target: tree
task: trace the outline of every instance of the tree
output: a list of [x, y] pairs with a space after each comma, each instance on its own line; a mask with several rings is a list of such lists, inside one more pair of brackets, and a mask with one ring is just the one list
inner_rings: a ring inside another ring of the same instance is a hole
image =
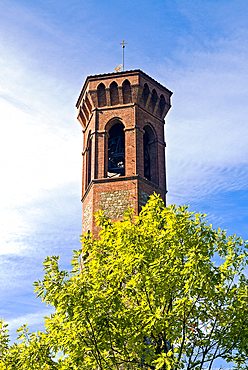
[[[126, 212], [123, 221], [113, 223], [99, 211], [97, 218], [102, 229], [97, 240], [90, 234], [82, 235], [82, 250], [74, 252], [71, 272], [60, 270], [58, 257], [48, 257], [44, 263], [44, 279], [35, 283], [35, 290], [42, 300], [55, 308], [55, 313], [45, 319], [45, 332], [28, 335], [26, 327], [20, 329], [20, 343], [8, 346], [6, 334], [2, 332], [0, 343], [2, 353], [0, 369], [11, 369], [11, 359], [17, 359], [15, 369], [117, 369], [196, 369], [211, 368], [218, 357], [233, 362], [237, 369], [247, 369], [248, 343], [248, 281], [245, 275], [245, 269], [248, 263], [247, 244], [235, 236], [227, 237], [224, 231], [213, 229], [205, 220], [203, 215], [193, 213], [188, 211], [187, 207], [165, 207], [161, 199], [154, 194], [139, 215], [134, 217], [131, 210]], [[60, 359], [55, 361], [55, 355], [59, 355]], [[81, 257], [81, 269], [78, 263]], [[28, 365], [28, 361], [32, 361], [32, 366]]]

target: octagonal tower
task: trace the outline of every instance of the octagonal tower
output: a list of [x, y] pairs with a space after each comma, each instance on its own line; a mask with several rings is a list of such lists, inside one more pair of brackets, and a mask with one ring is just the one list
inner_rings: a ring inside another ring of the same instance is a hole
[[136, 215], [146, 202], [149, 196], [155, 192], [159, 194], [166, 203], [166, 179], [165, 160], [164, 119], [171, 106], [170, 100], [172, 92], [140, 70], [133, 70], [114, 73], [104, 74], [87, 77], [77, 102], [76, 106], [78, 110], [78, 119], [83, 128], [84, 137], [83, 144], [83, 164], [82, 187], [83, 219], [83, 233], [89, 230], [95, 235], [99, 232], [94, 217], [95, 212], [101, 209], [114, 221], [120, 220], [128, 207], [133, 208]]

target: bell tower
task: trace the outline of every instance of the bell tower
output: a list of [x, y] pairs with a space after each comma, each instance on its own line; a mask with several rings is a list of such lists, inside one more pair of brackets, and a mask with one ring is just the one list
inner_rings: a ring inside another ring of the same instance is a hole
[[171, 106], [170, 101], [172, 92], [140, 70], [133, 70], [114, 73], [104, 74], [87, 77], [75, 107], [78, 109], [78, 119], [83, 129], [83, 172], [82, 177], [83, 233], [91, 230], [96, 236], [99, 231], [93, 215], [100, 209], [114, 221], [120, 220], [128, 207], [133, 208], [136, 215], [146, 202], [149, 196], [155, 192], [159, 194], [165, 202], [166, 200], [165, 142], [164, 137], [164, 119]]

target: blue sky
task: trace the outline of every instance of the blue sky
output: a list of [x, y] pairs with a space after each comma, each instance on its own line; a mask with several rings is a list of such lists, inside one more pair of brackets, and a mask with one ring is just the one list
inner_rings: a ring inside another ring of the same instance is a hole
[[62, 267], [68, 268], [72, 250], [80, 247], [78, 236], [81, 232], [81, 202], [82, 132], [76, 117], [75, 103], [87, 75], [112, 72], [122, 61], [122, 50], [120, 43], [124, 39], [128, 44], [125, 50], [125, 69], [139, 68], [173, 91], [172, 107], [166, 118], [168, 204], [189, 204], [192, 211], [208, 213], [208, 220], [216, 227], [226, 228], [229, 235], [235, 233], [247, 240], [248, 236], [248, 123], [248, 88], [248, 2], [244, 0], [184, 0], [164, 1], [130, 0], [120, 1], [104, 0], [72, 1], [40, 0], [0, 0], [1, 23], [0, 28], [0, 91], [1, 133], [0, 137], [1, 179], [0, 205], [1, 209], [0, 260], [0, 316], [10, 323], [11, 335], [22, 324], [28, 322], [32, 331], [42, 327], [42, 317], [49, 311], [33, 294], [33, 281], [42, 277], [42, 262], [47, 255], [60, 254]]

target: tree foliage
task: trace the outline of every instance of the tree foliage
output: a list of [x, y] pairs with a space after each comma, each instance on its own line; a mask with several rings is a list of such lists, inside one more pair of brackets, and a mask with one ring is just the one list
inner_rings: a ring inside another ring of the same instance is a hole
[[[247, 263], [247, 244], [235, 236], [227, 237], [224, 231], [215, 230], [205, 222], [204, 215], [192, 213], [185, 207], [165, 207], [161, 199], [154, 194], [139, 215], [134, 217], [131, 210], [126, 212], [123, 221], [113, 223], [99, 211], [97, 218], [102, 229], [98, 239], [89, 234], [82, 236], [82, 250], [74, 252], [71, 272], [60, 270], [58, 257], [48, 257], [44, 263], [44, 280], [34, 283], [37, 294], [45, 302], [55, 308], [55, 312], [49, 317], [45, 317], [45, 331], [33, 334], [29, 334], [25, 326], [19, 329], [20, 337], [18, 344], [10, 345], [6, 328], [2, 325], [0, 331], [0, 369], [98, 369], [102, 370], [123, 369], [211, 369], [216, 359], [221, 358], [232, 362], [237, 369], [246, 369], [248, 353], [248, 281], [245, 274]], [[81, 255], [81, 268], [79, 263]]]

